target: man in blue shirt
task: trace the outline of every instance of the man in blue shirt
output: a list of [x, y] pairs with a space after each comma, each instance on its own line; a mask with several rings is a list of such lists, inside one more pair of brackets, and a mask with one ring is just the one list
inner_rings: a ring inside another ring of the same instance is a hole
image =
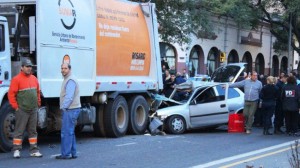
[[77, 158], [76, 147], [76, 142], [75, 135], [74, 131], [78, 116], [79, 116], [81, 105], [80, 101], [79, 88], [77, 80], [71, 75], [71, 65], [66, 63], [65, 63], [61, 65], [61, 72], [64, 78], [64, 80], [62, 84], [60, 98], [60, 108], [62, 112], [62, 117], [61, 140], [61, 155], [57, 156], [56, 155], [56, 159], [73, 159]]
[[229, 87], [239, 87], [237, 88], [243, 87], [245, 95], [244, 96], [245, 101], [243, 113], [245, 117], [245, 119], [246, 133], [249, 134], [251, 133], [252, 126], [255, 112], [256, 111], [259, 98], [259, 94], [262, 88], [262, 83], [258, 80], [257, 79], [257, 72], [253, 71], [250, 79], [245, 80], [229, 85]]

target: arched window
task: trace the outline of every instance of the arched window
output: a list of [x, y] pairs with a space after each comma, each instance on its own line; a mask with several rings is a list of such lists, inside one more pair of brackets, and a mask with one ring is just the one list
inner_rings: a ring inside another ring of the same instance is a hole
[[242, 62], [243, 62], [247, 63], [246, 68], [245, 68], [247, 73], [252, 71], [252, 57], [251, 53], [247, 51], [247, 53], [246, 51], [243, 57]]
[[274, 55], [272, 59], [272, 75], [275, 76], [279, 76], [279, 63], [278, 56]]
[[263, 55], [262, 55], [260, 52], [256, 58], [255, 63], [255, 71], [259, 74], [264, 74], [265, 76], [265, 71], [264, 73], [265, 67], [265, 63]]
[[170, 69], [172, 68], [176, 69], [176, 61], [177, 63], [176, 57], [176, 53], [175, 48], [171, 45], [167, 43], [162, 43], [161, 41], [160, 45], [160, 49], [161, 57], [162, 60], [166, 60], [164, 61], [167, 62], [168, 67], [165, 67]]
[[285, 56], [284, 56], [281, 61], [280, 69], [282, 73], [283, 71], [286, 75], [288, 72], [288, 58]]
[[212, 75], [212, 74], [218, 66], [219, 64], [219, 58], [218, 60], [219, 56], [218, 57], [219, 53], [219, 52], [217, 48], [214, 47], [209, 51], [208, 56], [207, 62], [208, 66], [208, 74], [211, 75]]
[[231, 63], [238, 63], [239, 62], [239, 58], [238, 54], [236, 50], [231, 50], [229, 54], [228, 55], [228, 61], [226, 62]]

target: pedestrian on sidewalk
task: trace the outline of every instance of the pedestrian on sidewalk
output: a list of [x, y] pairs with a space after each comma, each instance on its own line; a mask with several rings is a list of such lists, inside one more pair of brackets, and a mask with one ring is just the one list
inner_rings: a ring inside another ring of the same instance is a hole
[[71, 73], [71, 65], [67, 63], [63, 63], [61, 66], [61, 72], [64, 78], [61, 89], [60, 98], [60, 108], [62, 112], [62, 117], [61, 140], [61, 155], [57, 156], [56, 155], [56, 159], [73, 159], [77, 158], [76, 139], [74, 130], [76, 125], [77, 119], [79, 115], [81, 106], [79, 90], [79, 86], [77, 81], [73, 75]]
[[13, 149], [12, 149], [14, 158], [20, 158], [21, 154], [20, 152], [22, 148], [23, 136], [25, 129], [28, 134], [28, 140], [30, 144], [30, 156], [35, 157], [42, 157], [42, 155], [39, 151], [37, 144], [37, 136], [38, 136], [36, 128], [37, 126], [37, 115], [38, 107], [41, 105], [40, 90], [39, 84], [37, 79], [32, 73], [32, 62], [28, 58], [24, 58], [21, 62], [21, 70], [19, 74], [12, 79], [10, 87], [8, 93], [8, 98], [10, 103], [12, 107], [15, 111], [15, 128], [13, 136]]

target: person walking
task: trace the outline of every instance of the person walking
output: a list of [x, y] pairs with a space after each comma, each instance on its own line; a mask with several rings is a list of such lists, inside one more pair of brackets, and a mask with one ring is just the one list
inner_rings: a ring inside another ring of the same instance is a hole
[[253, 71], [250, 78], [239, 82], [234, 83], [229, 85], [229, 87], [243, 87], [245, 95], [244, 96], [245, 101], [244, 106], [243, 114], [245, 118], [245, 120], [246, 134], [250, 134], [251, 132], [253, 121], [254, 114], [257, 108], [257, 106], [259, 98], [259, 94], [262, 88], [262, 84], [261, 82], [257, 80], [257, 72]]
[[61, 89], [60, 98], [60, 108], [62, 112], [62, 117], [61, 140], [61, 155], [56, 156], [56, 159], [73, 159], [77, 158], [76, 139], [74, 131], [78, 116], [79, 116], [81, 105], [79, 91], [79, 86], [77, 81], [71, 73], [71, 65], [64, 62], [61, 66], [61, 72], [64, 78]]
[[[282, 102], [280, 98], [278, 98], [276, 102], [276, 108], [274, 116], [274, 134], [281, 134], [285, 133], [281, 130], [281, 128], [284, 124], [284, 117], [285, 115], [283, 110], [282, 109]], [[288, 76], [289, 75], [283, 74], [278, 81], [276, 85], [278, 88], [278, 93], [281, 94], [282, 92], [282, 88], [286, 85]]]
[[283, 88], [281, 94], [282, 106], [282, 110], [283, 110], [285, 114], [286, 128], [286, 132], [288, 135], [292, 135], [297, 136], [297, 129], [299, 110], [299, 100], [300, 96], [298, 86], [297, 88], [296, 78], [293, 76], [289, 76], [287, 79], [287, 83]]
[[269, 132], [269, 128], [271, 128], [272, 124], [272, 117], [274, 113], [276, 105], [276, 100], [279, 96], [278, 88], [275, 84], [276, 80], [273, 76], [269, 76], [266, 80], [266, 84], [262, 89], [260, 93], [260, 97], [262, 101], [261, 114], [262, 112], [263, 118], [263, 128], [264, 126], [263, 134], [266, 135], [271, 135], [273, 134]]
[[38, 107], [41, 105], [40, 90], [39, 84], [37, 78], [32, 74], [32, 63], [29, 59], [25, 58], [21, 61], [21, 70], [19, 74], [12, 79], [10, 87], [8, 93], [8, 98], [10, 103], [12, 107], [15, 111], [15, 128], [13, 136], [13, 147], [12, 149], [14, 158], [20, 158], [21, 154], [20, 152], [22, 148], [23, 136], [25, 129], [28, 134], [28, 140], [30, 144], [30, 156], [35, 157], [42, 157], [42, 155], [39, 151], [37, 144], [37, 136], [38, 136], [36, 128], [37, 126], [37, 115]]

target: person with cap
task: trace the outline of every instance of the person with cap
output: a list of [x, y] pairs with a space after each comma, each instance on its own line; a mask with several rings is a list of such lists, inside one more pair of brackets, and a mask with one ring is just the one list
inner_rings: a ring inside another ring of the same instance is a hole
[[56, 159], [73, 159], [77, 158], [76, 143], [76, 139], [74, 131], [75, 130], [76, 122], [81, 110], [80, 111], [81, 106], [79, 90], [79, 86], [77, 81], [75, 77], [71, 74], [71, 65], [67, 63], [63, 63], [61, 66], [61, 72], [64, 78], [64, 80], [61, 87], [60, 100], [60, 108], [62, 112], [62, 117], [61, 140], [61, 155], [56, 156]]
[[40, 90], [39, 84], [37, 79], [32, 73], [32, 63], [28, 58], [24, 58], [21, 63], [21, 70], [19, 74], [12, 79], [10, 87], [8, 93], [8, 98], [10, 103], [12, 107], [15, 111], [15, 128], [13, 136], [13, 149], [12, 149], [14, 158], [21, 158], [20, 152], [22, 148], [23, 135], [25, 130], [27, 131], [28, 135], [28, 140], [30, 144], [30, 156], [35, 157], [42, 157], [42, 155], [39, 151], [37, 144], [37, 129], [36, 131], [37, 123], [37, 115], [38, 107], [41, 105]]

